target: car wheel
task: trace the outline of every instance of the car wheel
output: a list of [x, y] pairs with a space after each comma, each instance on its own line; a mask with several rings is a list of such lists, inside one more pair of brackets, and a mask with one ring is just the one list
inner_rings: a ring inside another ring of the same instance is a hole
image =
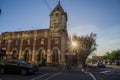
[[20, 71], [21, 75], [26, 75], [27, 74], [27, 70], [25, 69], [21, 69], [21, 73]]
[[5, 73], [5, 69], [3, 68], [0, 69], [0, 74], [4, 74]]

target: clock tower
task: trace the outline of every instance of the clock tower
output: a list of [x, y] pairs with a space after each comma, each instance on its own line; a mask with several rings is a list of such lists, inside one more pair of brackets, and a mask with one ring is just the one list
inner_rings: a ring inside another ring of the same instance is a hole
[[57, 5], [53, 10], [50, 15], [50, 30], [56, 30], [54, 29], [61, 30], [67, 31], [67, 14], [68, 13], [64, 12], [64, 10], [61, 5], [60, 2], [60, 0]]
[[50, 14], [50, 19], [49, 34], [48, 49], [50, 54], [48, 54], [52, 57], [51, 58], [47, 60], [52, 62], [52, 63], [56, 62], [59, 63], [63, 62], [64, 64], [65, 60], [65, 54], [67, 47], [68, 36], [67, 27], [67, 19], [68, 21], [67, 16], [67, 14], [62, 7], [60, 3], [60, 0], [57, 5], [52, 11]]

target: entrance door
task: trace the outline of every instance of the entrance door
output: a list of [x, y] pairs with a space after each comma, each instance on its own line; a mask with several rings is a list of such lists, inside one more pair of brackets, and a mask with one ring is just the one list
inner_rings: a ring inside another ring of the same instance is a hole
[[58, 50], [56, 48], [54, 51], [53, 49], [52, 60], [53, 64], [54, 62], [57, 63], [58, 63]]

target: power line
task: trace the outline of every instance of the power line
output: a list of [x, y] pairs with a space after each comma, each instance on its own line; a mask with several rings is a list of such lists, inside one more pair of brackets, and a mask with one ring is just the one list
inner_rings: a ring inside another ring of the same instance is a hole
[[47, 0], [44, 0], [44, 1], [46, 5], [49, 9], [51, 12], [52, 9], [49, 4]]

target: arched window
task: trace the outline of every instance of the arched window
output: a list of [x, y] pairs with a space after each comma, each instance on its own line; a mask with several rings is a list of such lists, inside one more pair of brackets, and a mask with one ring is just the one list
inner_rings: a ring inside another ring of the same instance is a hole
[[41, 61], [42, 61], [43, 57], [43, 52], [44, 54], [43, 50], [40, 50], [37, 57], [39, 58], [37, 58], [38, 62]]
[[24, 59], [25, 61], [29, 61], [29, 51], [27, 49], [24, 54]]
[[12, 54], [12, 59], [17, 59], [17, 51], [15, 49]]
[[56, 49], [54, 50], [53, 51], [52, 58], [52, 62], [58, 62], [58, 50]]

